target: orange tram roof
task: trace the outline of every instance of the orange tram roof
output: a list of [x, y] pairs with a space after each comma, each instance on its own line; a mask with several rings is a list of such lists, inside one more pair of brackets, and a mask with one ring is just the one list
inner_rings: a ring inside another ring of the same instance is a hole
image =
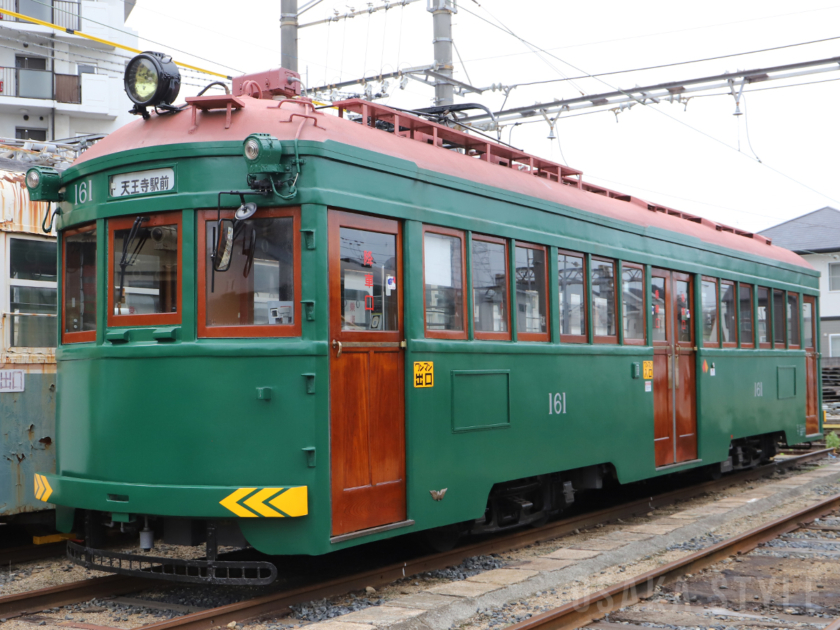
[[585, 182], [581, 171], [536, 157], [516, 149], [385, 106], [357, 99], [337, 102], [339, 116], [325, 115], [306, 99], [267, 100], [249, 96], [214, 95], [187, 98], [187, 110], [179, 114], [154, 115], [148, 120], [139, 119], [112, 133], [82, 154], [76, 164], [114, 153], [150, 147], [202, 142], [241, 141], [254, 132], [268, 133], [281, 140], [334, 141], [413, 162], [419, 168], [530, 196], [645, 227], [658, 228], [691, 236], [707, 243], [805, 268], [812, 268], [808, 262], [791, 251], [772, 245], [770, 239]]

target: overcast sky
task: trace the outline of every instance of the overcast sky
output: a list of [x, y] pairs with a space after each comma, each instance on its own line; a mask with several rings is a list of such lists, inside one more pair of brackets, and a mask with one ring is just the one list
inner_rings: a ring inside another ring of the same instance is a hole
[[[545, 120], [503, 129], [502, 139], [524, 150], [581, 170], [588, 181], [747, 230], [759, 230], [828, 205], [840, 208], [840, 129], [837, 118], [840, 90], [840, 64], [837, 71], [747, 87], [741, 108], [747, 115], [734, 116], [735, 100], [727, 95], [692, 99], [686, 104], [637, 105], [617, 116], [609, 112], [563, 117], [557, 123], [558, 140], [549, 140]], [[662, 1], [561, 2], [557, 0], [458, 0], [459, 10], [452, 23], [456, 50], [455, 78], [478, 87], [550, 80], [554, 82], [511, 89], [506, 108], [635, 86], [838, 56], [840, 5], [824, 1], [711, 0], [701, 3]], [[254, 72], [280, 65], [280, 0], [139, 0], [127, 24], [141, 34], [141, 48], [169, 52], [178, 60], [231, 75]], [[433, 63], [432, 19], [424, 1], [300, 31], [299, 70], [310, 86]], [[384, 103], [411, 108], [431, 106], [434, 89], [410, 80], [403, 90], [392, 80]], [[368, 6], [368, 2], [323, 1], [301, 17], [301, 24]], [[737, 56], [664, 68], [568, 81], [564, 78], [732, 55]], [[500, 91], [456, 97], [457, 102], [479, 102], [498, 110], [506, 98]], [[182, 96], [196, 92], [209, 79], [185, 72]], [[787, 48], [751, 54], [741, 53], [783, 46]], [[836, 36], [834, 41], [791, 46]], [[791, 83], [813, 83], [805, 86], [782, 87]], [[503, 31], [501, 23], [519, 37]]]

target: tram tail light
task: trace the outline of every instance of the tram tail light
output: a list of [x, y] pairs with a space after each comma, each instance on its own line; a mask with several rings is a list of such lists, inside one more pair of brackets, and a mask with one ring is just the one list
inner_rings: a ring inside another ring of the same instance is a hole
[[36, 166], [29, 169], [26, 174], [25, 180], [31, 201], [50, 201], [57, 202], [62, 200], [60, 191], [61, 185], [61, 178], [59, 172], [52, 168], [41, 166]]

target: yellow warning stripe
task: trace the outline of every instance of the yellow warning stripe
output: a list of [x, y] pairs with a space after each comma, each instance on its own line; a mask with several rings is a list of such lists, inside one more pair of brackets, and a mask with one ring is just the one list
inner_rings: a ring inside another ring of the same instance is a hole
[[221, 505], [236, 515], [244, 518], [261, 516], [272, 518], [297, 517], [308, 515], [308, 489], [305, 485], [297, 487], [239, 488], [220, 501]]
[[[74, 29], [69, 29], [50, 22], [41, 20], [19, 13], [4, 9], [0, 9], [0, 14], [14, 17], [24, 21], [44, 26], [67, 33], [73, 34], [86, 39], [138, 54], [144, 51], [93, 36]], [[201, 72], [207, 74], [227, 79], [232, 79], [232, 77], [219, 73], [207, 70], [199, 67], [176, 61], [176, 65]]]
[[36, 499], [37, 499], [43, 502], [47, 502], [53, 491], [47, 479], [43, 475], [35, 474], [34, 479], [34, 492]]

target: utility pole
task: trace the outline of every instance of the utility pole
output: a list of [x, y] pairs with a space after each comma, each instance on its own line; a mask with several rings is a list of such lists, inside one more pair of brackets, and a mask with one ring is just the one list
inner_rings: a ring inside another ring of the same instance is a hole
[[298, 73], [298, 4], [297, 0], [281, 0], [281, 66]]
[[[447, 78], [452, 78], [453, 68], [452, 14], [457, 11], [456, 0], [427, 0], [427, 10], [433, 14], [434, 44], [434, 63], [435, 71]], [[443, 80], [436, 80], [435, 85], [435, 106], [450, 105], [454, 104], [454, 85]]]

